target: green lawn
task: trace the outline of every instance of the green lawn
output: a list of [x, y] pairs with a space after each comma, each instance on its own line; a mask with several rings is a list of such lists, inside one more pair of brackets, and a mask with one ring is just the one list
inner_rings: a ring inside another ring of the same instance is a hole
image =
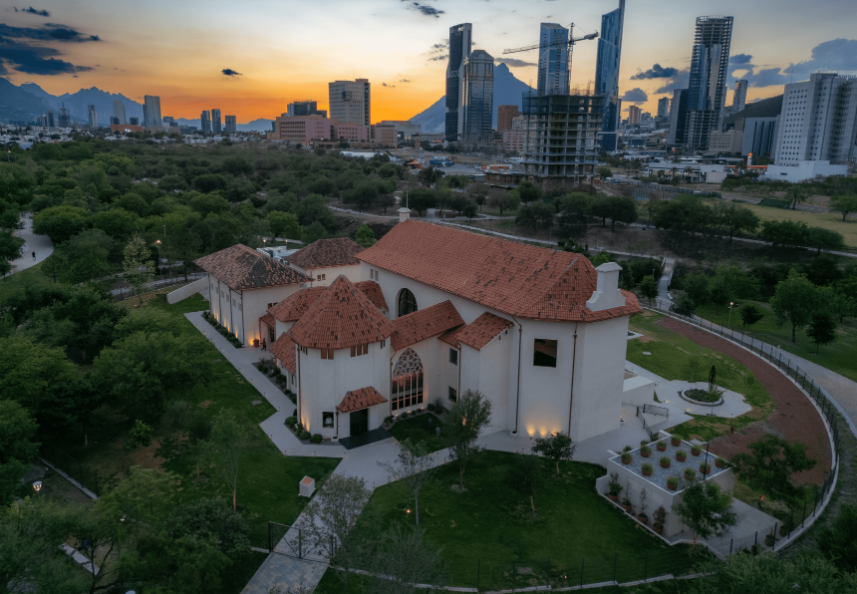
[[0, 279], [0, 303], [11, 293], [20, 288], [27, 286], [33, 286], [48, 285], [52, 283], [51, 279], [43, 274], [40, 270], [42, 264], [41, 262], [32, 267]]
[[[755, 421], [763, 419], [773, 410], [773, 403], [769, 393], [746, 367], [725, 354], [701, 346], [655, 323], [665, 316], [647, 311], [632, 318], [630, 325], [631, 330], [641, 333], [645, 337], [628, 341], [627, 356], [628, 360], [668, 380], [706, 381], [712, 364], [716, 368], [717, 384], [725, 388], [742, 394], [753, 407], [752, 411], [734, 419], [723, 419], [715, 417], [699, 416], [672, 429], [674, 433], [687, 440], [693, 437], [709, 440], [729, 430], [731, 424], [737, 429]], [[652, 355], [643, 355], [647, 351]]]
[[[544, 487], [535, 494], [536, 518], [531, 517], [529, 500], [510, 487], [506, 479], [514, 454], [484, 450], [467, 470], [464, 478], [466, 491], [460, 494], [451, 488], [458, 480], [458, 468], [452, 463], [439, 468], [436, 481], [421, 493], [420, 527], [426, 531], [425, 539], [441, 549], [451, 571], [453, 585], [475, 587], [494, 589], [542, 584], [549, 578], [554, 586], [579, 584], [582, 564], [585, 584], [613, 579], [614, 564], [619, 582], [669, 573], [680, 575], [690, 568], [692, 561], [686, 548], [668, 546], [637, 526], [636, 522], [596, 494], [594, 480], [606, 472], [602, 467], [584, 463], [562, 463], [560, 478], [553, 478], [553, 462], [543, 461]], [[414, 515], [406, 512], [414, 503], [401, 482], [376, 489], [366, 509], [377, 513], [385, 528], [397, 523], [412, 524]]]
[[[225, 359], [210, 342], [203, 345], [212, 360], [217, 362], [210, 384], [173, 396], [204, 409], [209, 417], [225, 407], [246, 423], [252, 436], [252, 448], [243, 455], [237, 497], [238, 506], [253, 528], [252, 541], [254, 546], [267, 547], [267, 521], [289, 524], [297, 518], [308, 500], [298, 496], [298, 482], [306, 475], [316, 478], [318, 487], [339, 463], [337, 459], [284, 457], [263, 433], [257, 424], [276, 411]], [[165, 469], [177, 473], [182, 479], [180, 498], [183, 502], [217, 495], [231, 502], [231, 491], [214, 472], [200, 481], [196, 481], [196, 459], [190, 446], [176, 447], [182, 436], [168, 430], [164, 421], [157, 426], [152, 446], [125, 451], [123, 443], [132, 422], [117, 416], [95, 426], [90, 434], [90, 447], [68, 447], [69, 453], [88, 467], [96, 469], [108, 485], [132, 465]], [[183, 334], [193, 336], [199, 333], [182, 314], [207, 309], [207, 303], [199, 294], [171, 306], [152, 301], [145, 307], [160, 307], [174, 317]], [[261, 404], [254, 406], [252, 400], [262, 400]]]
[[[804, 330], [799, 329], [796, 335], [796, 343], [791, 343], [791, 325], [787, 323], [779, 326], [768, 303], [743, 301], [740, 304], [754, 303], [762, 310], [766, 317], [747, 329], [741, 326], [740, 309], [733, 310], [731, 326], [736, 331], [771, 344], [796, 355], [823, 366], [853, 380], [857, 380], [857, 320], [848, 320], [838, 326], [836, 341], [821, 348], [817, 355], [815, 346]], [[721, 306], [715, 315], [715, 308], [710, 305], [696, 309], [696, 315], [728, 328], [729, 322], [729, 310]]]
[[445, 446], [442, 439], [436, 434], [435, 430], [429, 428], [429, 419], [432, 423], [432, 427], [438, 427], [441, 421], [432, 414], [425, 414], [417, 416], [413, 416], [407, 419], [396, 422], [389, 431], [397, 440], [401, 442], [407, 439], [413, 443], [417, 443], [421, 441], [425, 443], [430, 453], [444, 448]]

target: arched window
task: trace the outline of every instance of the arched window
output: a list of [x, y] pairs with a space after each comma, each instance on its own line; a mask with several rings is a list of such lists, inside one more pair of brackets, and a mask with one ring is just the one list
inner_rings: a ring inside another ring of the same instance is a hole
[[423, 366], [418, 354], [411, 349], [406, 349], [399, 358], [393, 370], [391, 397], [393, 411], [417, 405], [422, 404], [424, 399], [423, 380]]
[[398, 312], [397, 316], [400, 317], [417, 311], [418, 309], [415, 297], [408, 289], [402, 289], [399, 294], [398, 303]]

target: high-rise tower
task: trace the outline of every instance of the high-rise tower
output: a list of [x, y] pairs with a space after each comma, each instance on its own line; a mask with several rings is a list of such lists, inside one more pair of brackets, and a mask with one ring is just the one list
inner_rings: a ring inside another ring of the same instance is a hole
[[602, 25], [598, 45], [595, 85], [595, 94], [605, 96], [601, 140], [601, 150], [606, 151], [616, 151], [618, 142], [617, 133], [621, 116], [621, 101], [619, 97], [619, 76], [621, 59], [625, 6], [625, 0], [620, 0], [619, 8], [602, 16]]
[[726, 83], [730, 53], [733, 17], [706, 16], [697, 18], [695, 40], [692, 59], [688, 92], [688, 111], [685, 135], [685, 146], [688, 151], [707, 150], [711, 131], [717, 130], [724, 115], [726, 94]]
[[669, 107], [670, 101], [668, 97], [664, 97], [659, 99], [658, 103], [657, 118], [665, 118], [669, 116]]
[[540, 27], [537, 91], [539, 96], [550, 95], [569, 95], [569, 75], [568, 52], [569, 29], [555, 23], [542, 23]]
[[463, 95], [464, 61], [470, 55], [472, 43], [472, 26], [469, 22], [450, 27], [449, 44], [449, 56], [446, 75], [446, 96], [445, 137], [447, 141], [457, 141], [463, 130], [463, 115], [460, 111]]
[[118, 121], [117, 123], [123, 125], [127, 123], [126, 118], [126, 112], [124, 102], [120, 100], [115, 100], [113, 103], [114, 112], [114, 116]]
[[216, 135], [222, 133], [221, 110], [219, 109], [211, 109], [211, 117], [212, 133]]
[[494, 80], [493, 70], [494, 66], [494, 58], [483, 50], [475, 50], [464, 60], [463, 97], [460, 113], [463, 117], [463, 129], [462, 140], [468, 143], [487, 143], [492, 141], [492, 127]]
[[371, 107], [370, 84], [368, 79], [357, 79], [353, 81], [336, 81], [329, 84], [329, 99], [330, 117], [337, 119], [343, 123], [352, 123], [367, 126], [371, 125]]
[[748, 81], [744, 79], [736, 80], [732, 106], [732, 113], [736, 113], [743, 110], [746, 105], [746, 98], [748, 85]]
[[162, 126], [161, 110], [160, 105], [160, 100], [158, 96], [150, 96], [146, 95], [144, 98], [144, 127], [158, 127]]
[[91, 130], [96, 130], [98, 127], [97, 114], [95, 105], [90, 104], [88, 107], [88, 125]]
[[211, 123], [210, 114], [208, 110], [201, 111], [201, 131], [203, 135], [211, 135]]

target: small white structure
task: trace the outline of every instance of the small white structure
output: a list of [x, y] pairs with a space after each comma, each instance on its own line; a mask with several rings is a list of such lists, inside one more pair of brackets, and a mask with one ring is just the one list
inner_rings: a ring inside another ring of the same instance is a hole
[[299, 495], [305, 497], [311, 497], [315, 490], [315, 480], [308, 476], [306, 476], [300, 481], [299, 488]]
[[828, 161], [801, 161], [796, 166], [774, 165], [768, 166], [767, 171], [763, 179], [774, 181], [787, 181], [793, 183], [797, 183], [809, 180], [834, 176], [841, 176], [843, 177], [848, 175], [848, 165], [833, 165]]

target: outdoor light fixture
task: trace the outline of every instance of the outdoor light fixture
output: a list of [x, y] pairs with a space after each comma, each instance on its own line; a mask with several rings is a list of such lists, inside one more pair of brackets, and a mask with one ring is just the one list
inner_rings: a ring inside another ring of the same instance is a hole
[[409, 510], [408, 508], [406, 511], [407, 514], [410, 514], [411, 512], [410, 508]]
[[33, 483], [33, 487], [37, 494], [42, 488], [42, 482], [40, 481], [36, 481]]

